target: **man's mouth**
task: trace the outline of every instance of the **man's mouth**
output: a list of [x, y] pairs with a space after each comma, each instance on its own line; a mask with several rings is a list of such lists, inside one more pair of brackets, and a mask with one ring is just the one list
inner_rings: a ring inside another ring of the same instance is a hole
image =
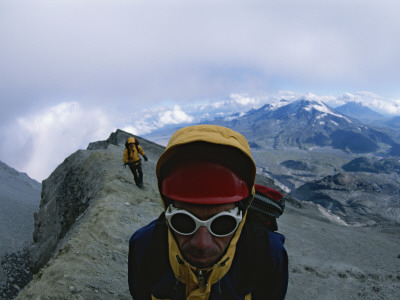
[[204, 268], [210, 266], [212, 263], [212, 257], [204, 255], [194, 255], [191, 254], [187, 255], [187, 257], [188, 261], [194, 266], [200, 268]]

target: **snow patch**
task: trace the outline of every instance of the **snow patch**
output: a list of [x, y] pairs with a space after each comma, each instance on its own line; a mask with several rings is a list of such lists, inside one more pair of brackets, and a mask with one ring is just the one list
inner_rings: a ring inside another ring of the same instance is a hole
[[231, 121], [235, 119], [239, 118], [239, 116], [230, 116], [225, 118], [224, 117], [224, 121]]
[[338, 224], [346, 226], [351, 226], [343, 220], [338, 216], [332, 213], [319, 204], [317, 204], [317, 206], [320, 212], [331, 221]]
[[270, 106], [265, 108], [265, 111], [274, 111], [280, 108], [289, 104], [290, 102], [286, 100], [282, 99], [281, 101], [270, 104]]
[[336, 122], [332, 120], [330, 122], [334, 124], [335, 126], [339, 126], [340, 125]]
[[312, 101], [314, 102], [310, 102], [310, 104], [304, 108], [307, 111], [315, 110], [323, 113], [324, 114], [320, 116], [322, 117], [320, 118], [325, 117], [329, 114], [337, 117], [344, 118], [347, 122], [351, 123], [351, 121], [349, 119], [342, 115], [338, 114], [334, 112], [329, 108], [321, 101]]

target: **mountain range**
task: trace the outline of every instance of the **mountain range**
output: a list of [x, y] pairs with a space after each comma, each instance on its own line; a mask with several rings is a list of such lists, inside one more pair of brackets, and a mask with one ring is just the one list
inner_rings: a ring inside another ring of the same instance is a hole
[[[377, 114], [359, 104], [346, 105], [335, 109], [320, 101], [301, 99], [293, 102], [283, 100], [275, 104], [267, 104], [260, 108], [222, 118], [216, 118], [206, 123], [229, 127], [243, 134], [248, 140], [260, 173], [274, 179], [277, 184], [303, 201], [310, 201], [321, 205], [347, 222], [354, 225], [375, 222], [400, 222], [400, 195], [399, 191], [400, 177], [396, 169], [396, 162], [400, 154], [400, 144], [394, 128], [378, 127], [362, 122], [361, 119]], [[176, 128], [145, 135], [146, 138], [155, 141], [167, 140]], [[363, 158], [373, 161], [374, 169], [358, 168], [359, 169], [346, 167]], [[342, 180], [340, 186], [325, 184], [338, 178], [347, 178], [352, 180]], [[380, 165], [388, 166], [385, 172], [381, 170]], [[371, 189], [364, 186], [376, 186]], [[348, 115], [340, 113], [344, 110]]]
[[354, 118], [342, 114], [320, 101], [300, 100], [289, 103], [283, 100], [277, 105], [267, 104], [256, 110], [252, 110], [241, 116], [232, 117], [228, 120], [224, 119], [217, 119], [211, 122], [211, 123], [225, 126], [241, 132], [255, 145], [277, 149], [285, 147], [297, 147], [301, 149], [307, 149], [314, 146], [323, 147], [330, 146], [334, 148], [355, 153], [368, 153], [381, 151], [385, 154], [396, 155], [400, 155], [392, 147], [398, 144], [390, 134], [382, 129], [377, 129], [366, 125]]
[[[302, 99], [292, 102], [283, 99], [279, 102], [274, 104], [266, 104], [260, 108], [245, 112], [235, 113], [228, 116], [210, 118], [202, 122], [230, 127], [244, 134], [254, 148], [260, 147], [264, 148], [297, 147], [301, 149], [308, 149], [315, 146], [320, 147], [330, 146], [334, 148], [354, 153], [378, 153], [395, 156], [400, 154], [398, 150], [400, 134], [397, 130], [399, 124], [398, 117], [386, 118], [359, 103], [348, 103], [335, 109], [320, 101]], [[165, 145], [168, 137], [178, 128], [188, 124], [182, 124], [179, 126], [171, 127], [143, 135], [144, 137]], [[375, 127], [371, 120], [377, 120]], [[365, 119], [372, 122], [366, 124]]]

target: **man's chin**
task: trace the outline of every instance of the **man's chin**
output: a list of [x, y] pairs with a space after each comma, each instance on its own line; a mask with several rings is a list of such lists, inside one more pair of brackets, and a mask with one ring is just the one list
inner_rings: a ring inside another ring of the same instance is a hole
[[198, 268], [199, 269], [205, 269], [210, 267], [215, 264], [216, 259], [212, 257], [203, 256], [205, 257], [197, 256], [189, 256], [188, 258], [187, 256], [187, 261], [194, 267]]

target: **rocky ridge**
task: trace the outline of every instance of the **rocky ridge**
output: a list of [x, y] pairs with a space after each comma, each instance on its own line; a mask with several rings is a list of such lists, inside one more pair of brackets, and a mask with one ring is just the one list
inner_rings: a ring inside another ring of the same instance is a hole
[[[39, 271], [28, 286], [18, 295], [17, 299], [130, 299], [127, 282], [127, 258], [129, 237], [136, 230], [154, 219], [162, 210], [155, 177], [155, 165], [164, 147], [138, 138], [150, 161], [143, 162], [144, 178], [144, 189], [135, 187], [130, 171], [122, 167], [122, 152], [125, 146], [121, 143], [113, 144], [109, 140], [89, 146], [90, 150], [80, 150], [65, 160], [48, 179], [45, 185], [40, 210], [35, 219], [36, 240], [32, 250], [33, 264]], [[298, 201], [288, 196], [285, 212], [278, 220], [279, 231], [286, 236], [286, 245], [289, 255], [290, 278], [287, 299], [384, 299], [400, 297], [400, 230], [399, 226], [351, 227], [319, 206]], [[272, 184], [268, 178], [257, 175], [257, 183]], [[44, 245], [55, 245], [52, 252]], [[125, 133], [118, 130], [117, 137]], [[66, 176], [69, 181], [62, 181]]]

